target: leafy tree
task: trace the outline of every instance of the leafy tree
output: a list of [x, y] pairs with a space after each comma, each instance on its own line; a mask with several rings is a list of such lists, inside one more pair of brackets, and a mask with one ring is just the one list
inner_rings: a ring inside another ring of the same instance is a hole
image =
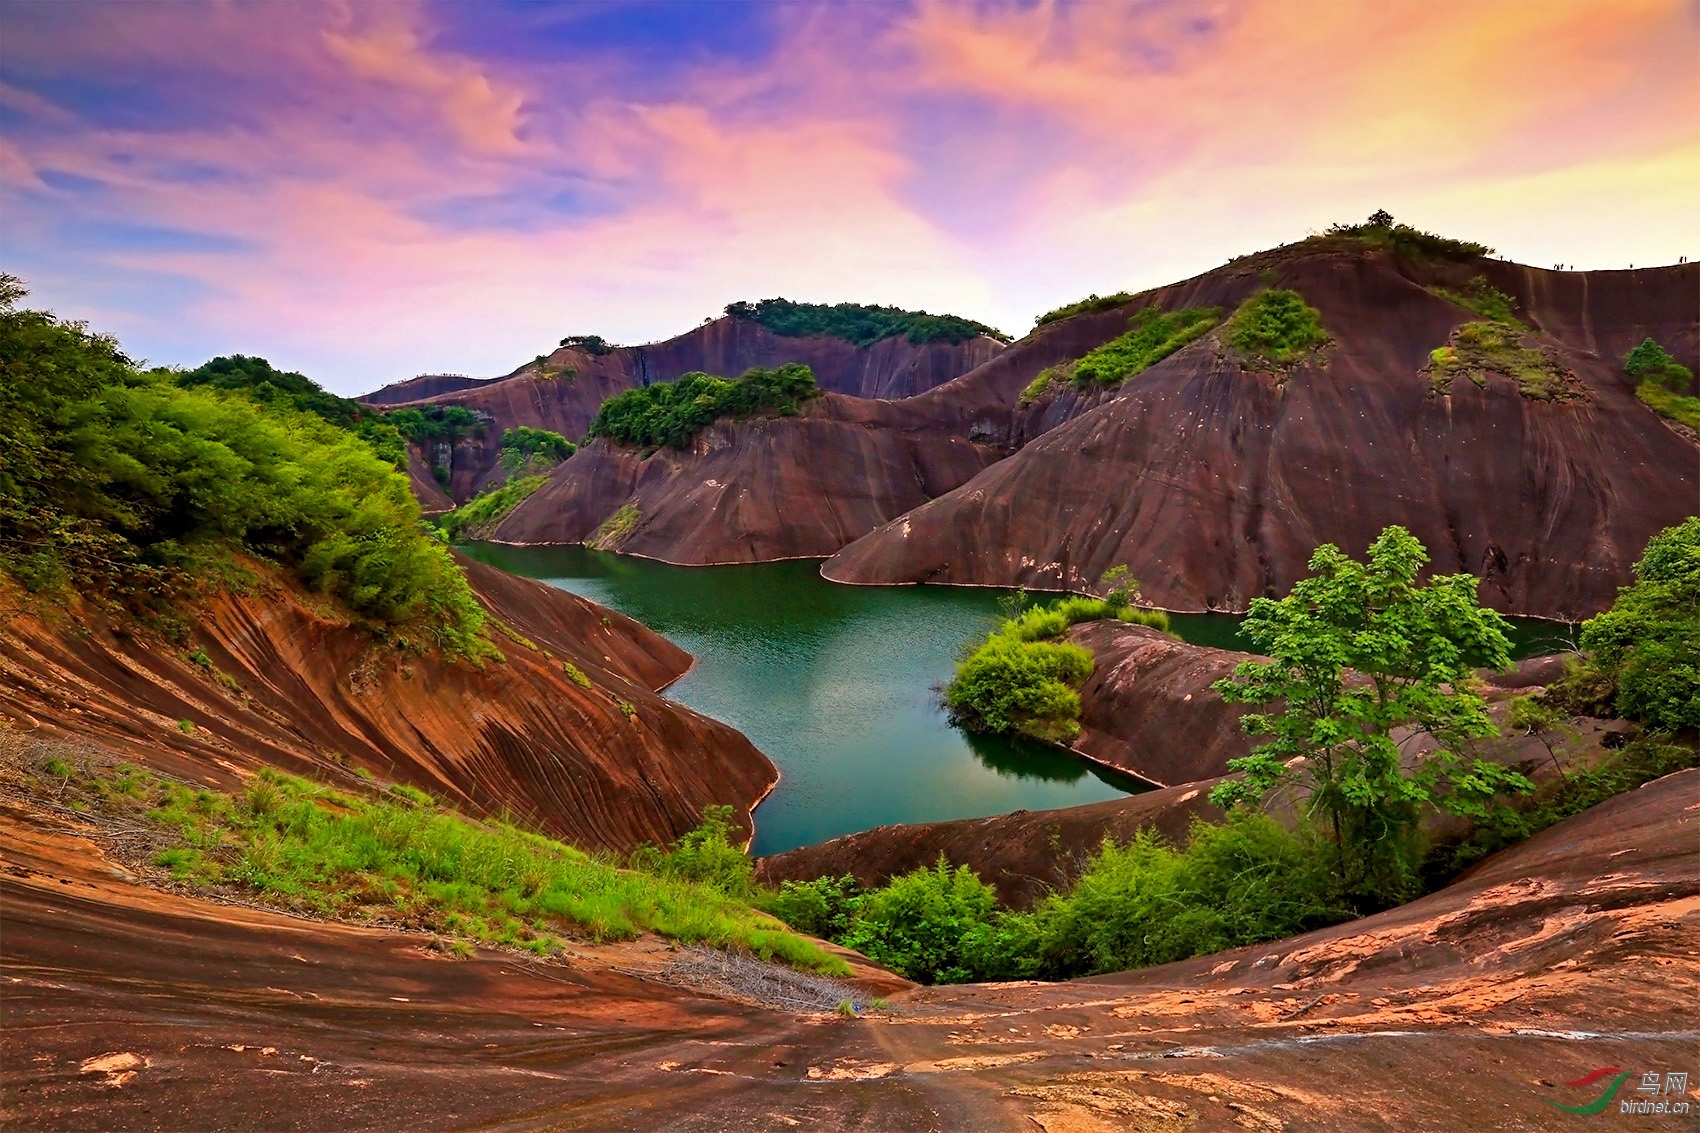
[[1392, 228], [1394, 224], [1394, 217], [1384, 209], [1378, 209], [1368, 217], [1367, 223], [1370, 227], [1381, 228]]
[[[1272, 659], [1247, 661], [1215, 686], [1226, 701], [1276, 708], [1244, 717], [1247, 732], [1270, 737], [1249, 755], [1229, 763], [1244, 778], [1219, 785], [1210, 796], [1218, 805], [1255, 804], [1277, 787], [1291, 785], [1309, 795], [1308, 814], [1320, 822], [1331, 839], [1344, 892], [1363, 905], [1393, 904], [1411, 893], [1416, 885], [1417, 824], [1422, 808], [1432, 803], [1458, 815], [1479, 816], [1498, 792], [1530, 790], [1526, 777], [1494, 763], [1465, 757], [1469, 740], [1496, 734], [1481, 697], [1470, 688], [1476, 667], [1505, 668], [1510, 650], [1504, 619], [1477, 603], [1478, 580], [1469, 575], [1435, 576], [1422, 586], [1416, 580], [1428, 554], [1403, 527], [1392, 526], [1370, 546], [1367, 564], [1354, 561], [1330, 543], [1317, 548], [1308, 565], [1313, 574], [1282, 599], [1255, 599], [1240, 631]], [[1435, 745], [1419, 755], [1419, 737]]]
[[453, 444], [482, 425], [482, 419], [474, 412], [460, 405], [446, 404], [429, 404], [391, 410], [387, 416], [388, 421], [407, 439], [416, 443], [443, 441]]
[[1692, 517], [1655, 535], [1634, 567], [1635, 583], [1620, 590], [1612, 608], [1584, 624], [1580, 645], [1590, 653], [1590, 663], [1616, 686], [1616, 708], [1622, 716], [1667, 734], [1700, 727], [1700, 517]]
[[663, 445], [684, 449], [696, 434], [718, 419], [748, 417], [765, 411], [794, 416], [803, 402], [819, 393], [810, 367], [793, 363], [774, 369], [753, 368], [734, 380], [692, 372], [671, 383], [659, 383], [628, 390], [605, 401], [587, 431], [587, 437], [605, 436], [618, 443], [655, 447]]
[[246, 395], [266, 405], [311, 413], [336, 426], [353, 431], [373, 448], [383, 460], [402, 470], [406, 467], [407, 456], [401, 433], [380, 412], [366, 408], [355, 401], [334, 395], [300, 373], [279, 371], [262, 357], [239, 355], [217, 357], [177, 378], [185, 388], [210, 388]]
[[501, 466], [511, 474], [532, 467], [547, 467], [565, 460], [576, 451], [576, 446], [559, 433], [525, 426], [517, 426], [504, 431], [499, 444]]
[[560, 347], [574, 349], [596, 356], [607, 355], [615, 348], [599, 335], [575, 335], [563, 338], [560, 342]]

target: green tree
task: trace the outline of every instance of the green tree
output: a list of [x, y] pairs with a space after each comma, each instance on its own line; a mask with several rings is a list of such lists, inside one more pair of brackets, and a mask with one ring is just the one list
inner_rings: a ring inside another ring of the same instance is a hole
[[1636, 583], [1620, 590], [1612, 608], [1585, 623], [1580, 641], [1592, 665], [1616, 683], [1616, 708], [1623, 717], [1640, 722], [1656, 731], [1671, 733], [1700, 727], [1700, 517], [1692, 517], [1655, 535], [1634, 567]]
[[1624, 365], [1626, 373], [1638, 382], [1654, 382], [1669, 391], [1679, 393], [1686, 389], [1693, 379], [1692, 372], [1680, 364], [1653, 338], [1648, 337], [1625, 357]]
[[1276, 708], [1244, 717], [1246, 731], [1270, 738], [1230, 766], [1244, 777], [1218, 786], [1210, 796], [1218, 805], [1255, 804], [1276, 788], [1289, 785], [1308, 796], [1308, 812], [1332, 841], [1343, 892], [1361, 905], [1385, 906], [1409, 896], [1417, 887], [1417, 824], [1423, 808], [1431, 803], [1457, 814], [1480, 816], [1497, 793], [1532, 789], [1524, 775], [1464, 754], [1470, 739], [1496, 734], [1481, 697], [1471, 690], [1474, 668], [1508, 666], [1510, 648], [1501, 616], [1477, 604], [1478, 579], [1463, 573], [1416, 582], [1428, 554], [1402, 526], [1384, 529], [1360, 564], [1329, 543], [1318, 548], [1308, 564], [1313, 576], [1300, 581], [1286, 599], [1255, 599], [1240, 631], [1272, 659], [1247, 661], [1215, 686], [1226, 701]]

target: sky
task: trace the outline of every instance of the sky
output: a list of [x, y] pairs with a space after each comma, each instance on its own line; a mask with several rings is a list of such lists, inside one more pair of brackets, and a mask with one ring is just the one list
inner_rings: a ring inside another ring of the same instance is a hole
[[960, 314], [1022, 335], [1041, 312], [1085, 295], [1158, 286], [1382, 208], [1414, 226], [1484, 242], [1522, 263], [1613, 269], [1700, 256], [1700, 1], [1449, 0], [1022, 3], [607, 3], [27, 2], [0, 0], [0, 270], [23, 276], [37, 305], [116, 334], [133, 357], [189, 367], [221, 353], [259, 354], [348, 395], [422, 372], [503, 374], [572, 333], [641, 344], [688, 330], [738, 300], [857, 301]]

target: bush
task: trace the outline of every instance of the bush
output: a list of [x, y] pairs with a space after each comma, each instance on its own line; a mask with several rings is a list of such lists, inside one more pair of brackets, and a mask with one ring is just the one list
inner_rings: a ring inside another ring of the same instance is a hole
[[1652, 338], [1648, 337], [1624, 358], [1625, 373], [1638, 382], [1652, 381], [1672, 393], [1683, 393], [1693, 381], [1693, 374], [1688, 368], [1679, 364]]
[[984, 335], [1007, 343], [1008, 336], [985, 324], [951, 315], [940, 316], [897, 308], [844, 303], [833, 305], [798, 303], [780, 297], [755, 303], [739, 302], [726, 306], [725, 315], [758, 323], [785, 337], [838, 337], [864, 348], [884, 339], [902, 335], [915, 345], [938, 341], [958, 343]]
[[746, 417], [766, 411], [795, 416], [802, 403], [818, 394], [812, 371], [807, 366], [793, 363], [774, 369], [751, 369], [735, 380], [691, 372], [672, 383], [659, 383], [626, 391], [604, 402], [586, 433], [590, 437], [605, 436], [617, 443], [653, 447], [685, 448], [696, 434], [718, 419]]
[[652, 846], [642, 847], [632, 854], [631, 866], [659, 877], [702, 884], [733, 897], [746, 898], [752, 894], [752, 863], [744, 851], [731, 843], [733, 808], [729, 805], [705, 806], [699, 825], [672, 844], [669, 850], [663, 852]]
[[138, 371], [110, 339], [45, 313], [13, 309], [23, 290], [14, 280], [0, 289], [0, 472], [0, 526], [9, 530], [0, 565], [32, 589], [68, 584], [137, 612], [163, 612], [175, 598], [218, 581], [233, 551], [279, 560], [362, 615], [391, 624], [417, 622], [451, 652], [480, 653], [484, 614], [447, 551], [423, 532], [408, 481], [353, 434], [290, 406], [220, 389], [215, 381], [185, 388], [170, 371]]
[[862, 891], [854, 876], [845, 875], [837, 878], [824, 877], [808, 882], [784, 881], [777, 892], [758, 898], [758, 906], [800, 931], [825, 939], [838, 940], [846, 937], [853, 918], [855, 901]]
[[1313, 349], [1326, 344], [1329, 339], [1323, 328], [1320, 313], [1308, 305], [1298, 293], [1292, 290], [1269, 288], [1255, 294], [1244, 302], [1227, 323], [1222, 337], [1228, 345], [1251, 358], [1279, 367], [1295, 363]]
[[983, 930], [996, 916], [996, 892], [966, 866], [952, 870], [942, 855], [936, 866], [894, 878], [890, 883], [857, 899], [854, 920], [841, 943], [923, 984], [959, 982], [975, 978], [979, 968], [964, 946], [972, 942], [974, 930]]
[[1093, 384], [1114, 385], [1137, 376], [1146, 369], [1208, 333], [1221, 319], [1219, 308], [1191, 308], [1169, 313], [1148, 306], [1131, 316], [1127, 333], [1094, 349], [1075, 363], [1071, 377], [1077, 386]]
[[1493, 255], [1494, 249], [1481, 243], [1452, 239], [1394, 222], [1392, 217], [1383, 210], [1379, 210], [1366, 223], [1355, 225], [1333, 224], [1326, 230], [1325, 237], [1345, 237], [1371, 247], [1389, 250], [1401, 258], [1418, 262], [1428, 259], [1455, 260], [1471, 260]]
[[575, 349], [594, 356], [602, 356], [610, 353], [615, 349], [600, 336], [594, 335], [577, 335], [563, 338], [559, 343], [562, 348]]
[[565, 460], [576, 452], [576, 446], [560, 434], [551, 431], [523, 426], [517, 426], [503, 431], [499, 446], [499, 463], [510, 475], [525, 470], [540, 470]]
[[440, 522], [445, 537], [454, 541], [487, 533], [548, 480], [547, 476], [538, 474], [514, 479], [481, 494], [443, 516]]
[[402, 436], [415, 443], [446, 442], [452, 445], [482, 426], [481, 419], [472, 411], [462, 406], [433, 404], [415, 407], [406, 407], [390, 411], [386, 418]]
[[1038, 316], [1035, 321], [1036, 328], [1067, 319], [1083, 313], [1094, 313], [1111, 309], [1131, 303], [1135, 297], [1125, 291], [1106, 296], [1100, 296], [1093, 294], [1082, 300], [1067, 304]]
[[1653, 536], [1634, 568], [1636, 583], [1621, 589], [1611, 609], [1584, 623], [1580, 645], [1591, 654], [1590, 662], [1616, 691], [1615, 705], [1620, 715], [1664, 734], [1700, 728], [1700, 517], [1692, 517]]

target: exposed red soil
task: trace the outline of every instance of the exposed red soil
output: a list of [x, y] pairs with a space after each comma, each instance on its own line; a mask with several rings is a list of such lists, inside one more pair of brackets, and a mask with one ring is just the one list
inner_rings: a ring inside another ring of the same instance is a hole
[[[749, 811], [778, 778], [772, 764], [739, 733], [656, 694], [690, 666], [689, 655], [631, 619], [554, 588], [463, 561], [480, 599], [513, 631], [493, 635], [507, 659], [476, 666], [385, 645], [273, 571], [252, 595], [219, 594], [199, 604], [188, 639], [175, 645], [84, 608], [69, 612], [22, 608], [13, 598], [0, 634], [0, 714], [31, 730], [87, 738], [169, 773], [229, 788], [252, 770], [266, 765], [354, 784], [354, 768], [420, 787], [473, 814], [511, 812], [566, 840], [589, 847], [629, 848], [645, 841], [668, 842], [696, 825], [706, 804], [730, 803], [747, 831]], [[582, 688], [563, 668], [574, 664], [592, 683]], [[205, 667], [189, 659], [199, 649], [209, 661]]]
[[[798, 1017], [708, 998], [627, 973], [613, 952], [544, 964], [492, 952], [458, 963], [425, 947], [425, 937], [300, 921], [141, 889], [73, 834], [0, 817], [0, 909], [6, 921], [0, 1117], [9, 1125], [48, 1129], [550, 1127], [587, 1129], [1432, 1130], [1569, 1128], [1577, 1120], [1546, 1103], [1589, 1101], [1595, 1092], [1560, 1085], [1602, 1065], [1640, 1072], [1691, 1069], [1696, 1037], [1691, 1006], [1700, 990], [1700, 772], [1682, 772], [1618, 798], [1490, 860], [1446, 891], [1391, 912], [1286, 941], [1148, 970], [1057, 985], [1007, 984], [924, 989], [895, 995], [892, 1014], [848, 1022]], [[1614, 1107], [1591, 1121], [1602, 1128], [1645, 1128], [1647, 1118], [1618, 1118]], [[632, 972], [652, 970], [635, 945]]]
[[[1233, 306], [1260, 285], [1259, 266], [1319, 308], [1334, 345], [1287, 373], [1248, 368], [1213, 334], [1151, 368], [1115, 397], [1049, 431], [960, 488], [895, 520], [842, 551], [822, 569], [833, 580], [862, 583], [937, 582], [1085, 590], [1110, 566], [1126, 562], [1153, 603], [1175, 610], [1242, 610], [1253, 596], [1288, 590], [1317, 544], [1329, 540], [1358, 555], [1386, 524], [1403, 523], [1429, 547], [1435, 569], [1479, 574], [1484, 600], [1502, 611], [1576, 619], [1607, 605], [1651, 534], [1691, 513], [1700, 494], [1700, 454], [1636, 400], [1615, 353], [1591, 355], [1578, 342], [1545, 338], [1586, 391], [1580, 399], [1543, 401], [1520, 395], [1512, 379], [1494, 376], [1484, 390], [1462, 379], [1438, 397], [1424, 369], [1430, 352], [1475, 315], [1430, 293], [1384, 255], [1299, 249], [1283, 256], [1219, 270], [1130, 304]], [[1540, 286], [1548, 273], [1518, 267], [1532, 322], [1613, 350], [1646, 332], [1680, 348], [1694, 339], [1696, 269], [1685, 267], [1589, 276], [1580, 292]], [[978, 371], [916, 400], [920, 404], [992, 384]], [[992, 364], [1013, 366], [1019, 345]], [[1657, 296], [1641, 309], [1630, 296]]]

